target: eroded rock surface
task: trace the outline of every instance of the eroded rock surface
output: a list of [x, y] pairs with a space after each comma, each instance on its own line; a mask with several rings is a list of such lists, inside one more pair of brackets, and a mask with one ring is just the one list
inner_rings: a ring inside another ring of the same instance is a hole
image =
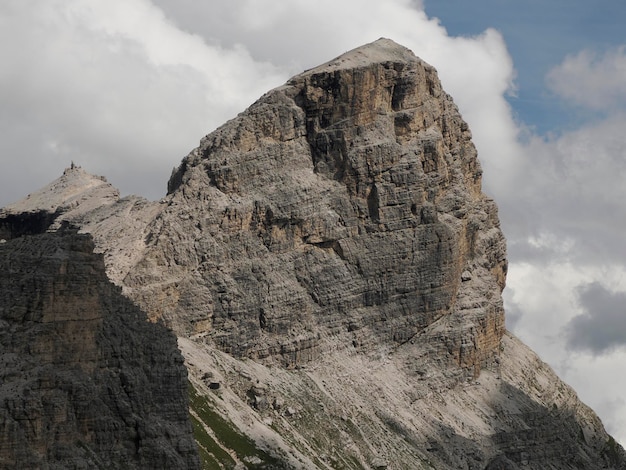
[[239, 357], [276, 359], [289, 368], [318, 358], [329, 339], [343, 347], [369, 353], [382, 345], [404, 343], [438, 322], [441, 327], [431, 340], [442, 345], [458, 364], [474, 375], [496, 355], [504, 327], [501, 297], [506, 267], [505, 244], [499, 228], [495, 203], [480, 192], [481, 171], [468, 128], [450, 97], [442, 91], [435, 70], [392, 41], [382, 40], [291, 79], [287, 84], [268, 93], [245, 112], [205, 138], [172, 175], [167, 206], [150, 225], [146, 253], [123, 281], [130, 295], [150, 311], [166, 319], [180, 335], [204, 335], [219, 348]]
[[[240, 361], [225, 353], [209, 351], [196, 341], [180, 339], [179, 343], [186, 359], [194, 385], [214, 410], [234, 423], [244, 433], [254, 437], [258, 445], [287, 462], [285, 468], [310, 469], [319, 468], [370, 469], [383, 462], [387, 469], [464, 469], [469, 470], [626, 469], [624, 450], [608, 436], [596, 414], [580, 401], [573, 390], [561, 381], [547, 365], [509, 332], [502, 339], [499, 364], [482, 370], [478, 378], [450, 385], [450, 376], [456, 373], [442, 362], [438, 364], [423, 362], [421, 345], [408, 342], [393, 351], [382, 350], [376, 355], [353, 354], [339, 349], [324, 354], [321, 359], [297, 370], [259, 364], [255, 361]], [[219, 390], [213, 390], [201, 378], [207, 374], [221, 385]]]

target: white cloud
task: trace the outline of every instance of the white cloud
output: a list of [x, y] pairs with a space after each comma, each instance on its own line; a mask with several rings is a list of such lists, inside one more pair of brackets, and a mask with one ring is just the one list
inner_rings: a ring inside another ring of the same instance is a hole
[[581, 105], [593, 109], [601, 110], [612, 109], [626, 105], [626, 45], [607, 51], [601, 55], [591, 50], [584, 50], [575, 55], [568, 56], [562, 63], [551, 70], [547, 77], [547, 82], [549, 86], [555, 93], [574, 104]]
[[524, 148], [525, 156], [524, 164], [518, 166], [515, 179], [502, 198], [505, 207], [513, 206], [516, 210], [509, 212], [523, 214], [515, 220], [509, 220], [512, 254], [520, 248], [519, 244], [526, 242], [529, 248], [551, 251], [551, 255], [586, 262], [605, 263], [625, 253], [622, 238], [626, 228], [626, 187], [623, 183], [626, 179], [626, 135], [623, 131], [626, 125], [626, 114], [615, 113], [604, 120], [564, 134], [557, 138], [533, 137]]
[[[592, 314], [595, 308], [607, 310], [607, 306], [614, 297], [620, 297], [626, 290], [626, 266], [618, 260], [614, 263], [605, 265], [577, 264], [557, 259], [545, 264], [519, 261], [510, 266], [507, 278], [508, 287], [504, 291], [505, 304], [509, 304], [522, 311], [522, 316], [517, 320], [515, 332], [545, 358], [551, 357], [552, 365], [559, 366], [570, 358], [571, 350], [567, 346], [568, 337], [566, 327], [570, 321], [583, 315]], [[590, 286], [601, 286], [600, 293], [608, 294], [596, 301], [590, 296], [581, 299], [580, 295]]]
[[135, 192], [155, 198], [164, 193], [169, 172], [203, 135], [240, 111], [265, 90], [281, 83], [288, 75], [271, 64], [256, 62], [242, 47], [227, 49], [207, 45], [201, 37], [180, 31], [167, 20], [161, 11], [145, 0], [117, 2], [50, 1], [8, 2], [0, 17], [0, 52], [5, 62], [0, 73], [0, 93], [3, 103], [0, 118], [4, 124], [0, 150], [11, 163], [5, 166], [1, 197], [4, 204], [25, 195], [24, 187], [35, 189], [59, 175], [72, 159], [92, 172], [104, 174], [125, 192]]

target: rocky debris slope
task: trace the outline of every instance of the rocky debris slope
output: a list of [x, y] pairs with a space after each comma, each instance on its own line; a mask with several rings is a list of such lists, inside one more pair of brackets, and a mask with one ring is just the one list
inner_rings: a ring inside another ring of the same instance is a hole
[[[258, 446], [285, 464], [283, 468], [307, 469], [464, 469], [469, 470], [626, 469], [624, 450], [608, 436], [594, 412], [579, 401], [574, 391], [564, 383], [520, 341], [507, 332], [502, 340], [500, 362], [496, 367], [482, 370], [480, 377], [451, 386], [447, 377], [452, 371], [442, 365], [424, 364], [419, 356], [420, 348], [408, 342], [393, 352], [380, 351], [376, 356], [351, 353], [345, 350], [330, 351], [316, 362], [295, 370], [236, 359], [226, 353], [210, 351], [193, 340], [180, 339], [179, 343], [186, 358], [192, 380], [199, 395], [204, 395], [208, 407], [256, 441]], [[218, 430], [212, 434], [218, 442], [221, 436]], [[223, 438], [222, 445], [228, 448], [229, 442]], [[211, 431], [211, 420], [206, 419], [207, 427]]]
[[[7, 235], [25, 232], [18, 220], [25, 212], [54, 211], [53, 225], [74, 224], [93, 235], [97, 251], [102, 252], [110, 278], [153, 319], [163, 319], [178, 335], [191, 380], [191, 412], [205, 468], [347, 468], [578, 469], [626, 468], [624, 450], [607, 434], [595, 414], [528, 349], [505, 331], [501, 293], [506, 277], [506, 250], [494, 202], [481, 193], [481, 170], [468, 128], [450, 97], [442, 89], [434, 69], [394, 42], [382, 39], [297, 76], [263, 96], [247, 110], [204, 138], [171, 175], [166, 198], [156, 203], [110, 195], [114, 189], [73, 167], [43, 192], [61, 195], [52, 207], [42, 207], [34, 195], [4, 212], [13, 219], [0, 228]], [[67, 195], [62, 188], [78, 186], [84, 179], [87, 189]]]
[[[79, 234], [71, 228], [63, 228], [55, 232], [26, 235], [4, 240], [0, 248], [0, 468], [13, 469], [117, 468], [121, 469], [144, 468], [200, 468], [187, 410], [187, 375], [174, 335], [161, 325], [147, 322], [145, 315], [107, 279], [102, 256], [93, 253], [94, 246], [91, 236]], [[38, 212], [23, 215], [34, 227]]]

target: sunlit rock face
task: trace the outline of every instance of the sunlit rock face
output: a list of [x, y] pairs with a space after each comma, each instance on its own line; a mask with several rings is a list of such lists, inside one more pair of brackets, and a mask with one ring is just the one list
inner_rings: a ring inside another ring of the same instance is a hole
[[455, 317], [432, 340], [444, 344], [458, 364], [476, 374], [482, 364], [495, 357], [504, 328], [501, 294], [506, 268], [505, 246], [494, 203], [481, 192], [481, 171], [469, 129], [451, 99], [442, 89], [435, 70], [392, 41], [380, 40], [295, 77], [285, 85], [266, 94], [242, 114], [203, 139], [200, 146], [186, 157], [169, 182], [168, 207], [153, 221], [145, 257], [123, 281], [140, 303], [166, 319], [181, 334], [205, 334], [221, 349], [238, 357], [275, 358], [288, 367], [314, 360], [328, 344], [368, 352], [384, 344], [400, 344], [413, 339], [440, 320]]

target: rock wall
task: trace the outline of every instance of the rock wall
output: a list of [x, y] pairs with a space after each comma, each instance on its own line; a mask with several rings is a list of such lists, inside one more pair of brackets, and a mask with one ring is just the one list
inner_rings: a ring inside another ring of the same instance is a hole
[[161, 325], [147, 322], [145, 315], [130, 301], [121, 295], [121, 289], [110, 283], [105, 273], [102, 255], [93, 254], [94, 245], [91, 237], [67, 228], [56, 232], [22, 236], [0, 243], [0, 468], [43, 469], [90, 468], [124, 469], [141, 468], [199, 468], [199, 462], [188, 416], [186, 371], [174, 335]]
[[274, 358], [289, 368], [316, 358], [328, 341], [366, 353], [386, 344], [406, 342], [440, 319], [454, 314], [463, 317], [463, 329], [449, 328], [442, 334], [454, 361], [474, 374], [495, 355], [504, 327], [500, 295], [506, 270], [505, 246], [494, 203], [480, 192], [481, 171], [467, 126], [450, 97], [443, 92], [435, 70], [392, 41], [381, 40], [291, 79], [286, 85], [268, 93], [246, 111], [204, 139], [173, 174], [169, 184], [168, 206], [150, 225], [145, 257], [123, 281], [130, 295], [173, 326], [180, 335], [205, 335], [220, 348], [239, 357]]

